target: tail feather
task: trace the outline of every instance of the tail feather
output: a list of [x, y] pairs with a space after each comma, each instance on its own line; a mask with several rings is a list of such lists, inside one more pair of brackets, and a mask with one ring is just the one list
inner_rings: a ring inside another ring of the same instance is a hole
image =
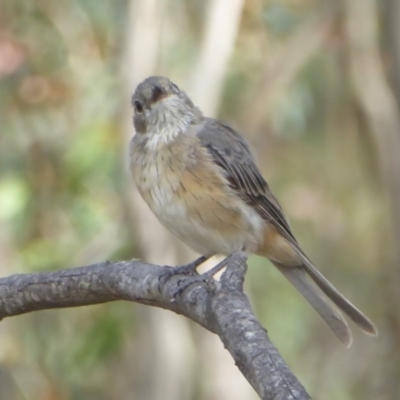
[[373, 336], [378, 336], [378, 331], [374, 324], [357, 308], [338, 291], [313, 265], [307, 258], [303, 266], [303, 267], [307, 273], [318, 286], [333, 302], [341, 310], [366, 333]]
[[323, 319], [341, 342], [348, 347], [352, 344], [352, 335], [349, 327], [346, 321], [343, 317], [327, 300], [315, 285], [308, 280], [306, 272], [304, 269], [296, 267], [287, 267], [274, 261], [274, 264], [280, 271], [293, 285]]

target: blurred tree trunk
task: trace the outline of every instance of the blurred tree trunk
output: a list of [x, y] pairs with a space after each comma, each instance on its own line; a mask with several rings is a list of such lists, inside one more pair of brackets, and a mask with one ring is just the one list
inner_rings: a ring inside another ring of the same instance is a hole
[[[390, 335], [380, 338], [387, 341], [386, 346], [387, 350], [379, 372], [381, 382], [374, 393], [370, 393], [364, 398], [395, 399], [400, 392], [400, 346], [398, 338], [400, 337], [400, 319], [397, 311], [400, 300], [399, 284], [400, 280], [400, 130], [400, 120], [396, 98], [386, 79], [384, 68], [380, 53], [378, 24], [379, 16], [378, 2], [374, 0], [348, 0], [343, 3], [345, 8], [347, 33], [349, 48], [351, 75], [356, 98], [369, 126], [376, 148], [382, 180], [382, 187], [385, 192], [381, 199], [387, 201], [388, 233], [387, 237], [382, 240], [383, 250], [382, 274], [384, 278], [383, 283], [385, 287], [380, 293], [382, 297], [386, 297], [387, 309], [381, 311], [386, 317], [386, 322], [382, 317], [382, 322], [387, 324]], [[392, 15], [389, 19], [395, 18], [398, 25], [398, 13]], [[392, 4], [392, 12], [400, 8]], [[398, 38], [393, 42], [397, 48], [399, 42]], [[395, 59], [399, 54], [396, 47], [395, 51]], [[398, 26], [395, 28], [396, 34], [400, 31]], [[399, 78], [397, 70], [395, 81]], [[389, 3], [399, 3], [395, 1]]]
[[[226, 76], [238, 33], [244, 0], [235, 0], [227, 2], [226, 0], [209, 0], [201, 46], [192, 79], [190, 90], [190, 94], [195, 104], [199, 106], [205, 115], [216, 117], [221, 103], [224, 81]], [[204, 394], [204, 399], [236, 400], [258, 398], [254, 391], [234, 364], [230, 356], [223, 346], [218, 337], [196, 327], [199, 358], [203, 370], [207, 372], [205, 378], [207, 382]]]
[[232, 53], [236, 42], [244, 0], [232, 0], [228, 2], [224, 0], [211, 0], [209, 3], [206, 17], [202, 43], [193, 76], [191, 96], [195, 104], [198, 104], [205, 115], [215, 117], [218, 112], [221, 100], [222, 90], [230, 59]]
[[[127, 171], [126, 184], [126, 203], [128, 211], [132, 216], [132, 222], [140, 249], [141, 258], [151, 263], [178, 265], [179, 246], [171, 235], [161, 225], [135, 190], [127, 167], [129, 141], [135, 132], [132, 123], [132, 109], [130, 105], [130, 98], [135, 88], [140, 81], [156, 72], [160, 48], [161, 29], [167, 5], [164, 0], [131, 0], [126, 35], [126, 55], [123, 63], [124, 69], [122, 86], [125, 108], [123, 114], [125, 140], [122, 151], [123, 169]], [[147, 322], [137, 343], [142, 345], [139, 353], [140, 359], [134, 358], [130, 360], [132, 370], [141, 373], [125, 394], [126, 399], [139, 398], [145, 400], [183, 400], [190, 397], [189, 391], [193, 384], [192, 352], [193, 345], [188, 322], [179, 316], [157, 309], [142, 309], [141, 315]], [[132, 391], [139, 387], [139, 394]], [[139, 370], [134, 365], [141, 365]]]
[[383, 34], [386, 39], [387, 51], [389, 55], [389, 77], [395, 90], [394, 91], [398, 104], [400, 104], [400, 2], [397, 0], [385, 0], [385, 7], [383, 8], [384, 14], [383, 18], [384, 24], [382, 24]]

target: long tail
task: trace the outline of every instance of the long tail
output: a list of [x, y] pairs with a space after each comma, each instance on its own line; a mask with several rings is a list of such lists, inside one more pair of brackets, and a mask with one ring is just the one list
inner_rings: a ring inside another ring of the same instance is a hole
[[287, 267], [275, 262], [273, 263], [309, 303], [328, 325], [332, 331], [343, 344], [348, 347], [352, 344], [352, 336], [351, 331], [346, 321], [340, 313], [329, 303], [316, 286], [311, 283], [308, 279], [305, 270], [297, 267]]
[[[352, 320], [366, 333], [375, 336], [378, 334], [378, 330], [371, 321], [336, 289], [313, 265], [305, 256], [303, 256], [304, 264], [299, 267], [288, 267], [276, 262], [273, 263], [282, 273], [296, 288], [325, 321], [341, 342], [348, 347], [352, 344], [352, 335], [347, 323], [341, 314], [337, 311], [335, 307], [328, 302], [323, 293], [341, 310]], [[319, 288], [319, 289], [307, 278], [308, 274]]]

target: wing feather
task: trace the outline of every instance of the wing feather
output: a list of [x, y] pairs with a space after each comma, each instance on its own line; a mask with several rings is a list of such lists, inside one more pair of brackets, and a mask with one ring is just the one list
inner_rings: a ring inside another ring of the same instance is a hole
[[272, 223], [281, 233], [285, 237], [297, 246], [297, 242], [286, 219], [278, 202], [272, 193], [267, 183], [256, 166], [254, 157], [249, 146], [241, 135], [236, 132], [235, 130], [219, 121], [212, 119], [206, 119], [202, 128], [197, 133], [201, 143], [208, 151], [214, 162], [223, 170], [231, 188], [239, 193], [243, 200], [248, 204], [255, 208], [262, 218]]

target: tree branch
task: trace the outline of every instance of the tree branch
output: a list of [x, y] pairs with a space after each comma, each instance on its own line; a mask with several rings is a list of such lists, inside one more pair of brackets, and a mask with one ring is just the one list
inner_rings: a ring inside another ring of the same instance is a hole
[[242, 253], [238, 253], [231, 260], [219, 282], [193, 284], [182, 292], [175, 300], [171, 300], [185, 278], [181, 275], [174, 275], [164, 283], [160, 285], [160, 278], [170, 267], [161, 267], [137, 261], [124, 261], [116, 263], [105, 262], [82, 267], [45, 273], [15, 275], [0, 279], [0, 319], [39, 310], [87, 305], [119, 300], [126, 300], [168, 309], [189, 318], [218, 335], [234, 359], [238, 367], [262, 399], [286, 400], [293, 399], [300, 400], [311, 399], [284, 361], [255, 316], [247, 298], [243, 292], [243, 281], [247, 269], [246, 256]]

